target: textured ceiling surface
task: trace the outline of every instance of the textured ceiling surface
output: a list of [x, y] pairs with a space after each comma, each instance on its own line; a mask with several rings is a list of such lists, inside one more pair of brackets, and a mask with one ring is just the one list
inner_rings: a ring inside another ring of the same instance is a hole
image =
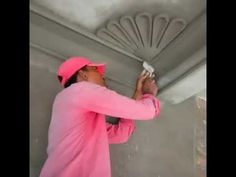
[[30, 0], [35, 4], [40, 5], [49, 9], [56, 14], [62, 16], [67, 20], [79, 24], [83, 27], [93, 32], [98, 28], [99, 28], [101, 24], [106, 23], [108, 19], [113, 19], [120, 16], [124, 15], [134, 15], [139, 12], [149, 12], [153, 14], [157, 12], [162, 13], [164, 12], [169, 14], [172, 16], [178, 16], [187, 20], [187, 21], [191, 21], [203, 11], [205, 7], [205, 0], [98, 0], [91, 0], [87, 1], [83, 0]]
[[[203, 72], [206, 61], [206, 42], [205, 37], [206, 23], [205, 0], [112, 0], [89, 1], [79, 0], [30, 0], [30, 44], [61, 58], [64, 60], [69, 57], [75, 55], [79, 55], [86, 56], [97, 62], [103, 61], [108, 64], [107, 75], [110, 82], [114, 89], [119, 90], [124, 94], [129, 96], [135, 85], [137, 75], [142, 71], [142, 61], [147, 61], [155, 67], [155, 75], [158, 75], [160, 93], [167, 89], [178, 96], [175, 98], [167, 96], [169, 100], [183, 100], [203, 89], [205, 82], [205, 78], [197, 78], [205, 74], [194, 77], [190, 74], [200, 67]], [[187, 82], [180, 85], [188, 86], [192, 83], [200, 87], [194, 89], [194, 92], [183, 87], [185, 91], [179, 91], [176, 82], [181, 80]], [[163, 99], [170, 93], [168, 92], [163, 94]], [[189, 76], [197, 79], [183, 79]], [[168, 88], [176, 84], [176, 88]], [[199, 84], [196, 82], [203, 82]]]

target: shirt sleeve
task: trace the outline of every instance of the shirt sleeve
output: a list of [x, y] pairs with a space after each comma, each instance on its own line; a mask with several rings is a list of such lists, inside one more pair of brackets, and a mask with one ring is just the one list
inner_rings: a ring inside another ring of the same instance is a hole
[[112, 144], [116, 144], [123, 143], [127, 142], [133, 133], [136, 127], [135, 128], [135, 124], [134, 120], [124, 119], [120, 119], [118, 124], [114, 124], [106, 123], [106, 127], [108, 136], [109, 143]]
[[83, 107], [91, 111], [106, 115], [108, 115], [114, 117], [128, 117], [129, 119], [138, 120], [145, 120], [152, 119], [160, 114], [160, 103], [158, 99], [154, 96], [150, 94], [146, 94], [142, 96], [142, 99], [138, 100], [134, 100], [128, 97], [121, 95], [116, 92], [109, 89], [105, 87], [100, 86], [96, 84], [86, 84], [85, 86], [84, 84], [83, 94], [79, 95], [83, 95], [81, 103]]

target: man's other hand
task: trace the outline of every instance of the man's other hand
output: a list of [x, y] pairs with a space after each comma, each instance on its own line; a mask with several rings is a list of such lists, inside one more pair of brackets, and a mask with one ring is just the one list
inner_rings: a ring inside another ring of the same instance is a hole
[[147, 78], [143, 81], [142, 93], [145, 94], [151, 94], [155, 96], [157, 95], [158, 91], [158, 87], [155, 80], [152, 78], [149, 77]]

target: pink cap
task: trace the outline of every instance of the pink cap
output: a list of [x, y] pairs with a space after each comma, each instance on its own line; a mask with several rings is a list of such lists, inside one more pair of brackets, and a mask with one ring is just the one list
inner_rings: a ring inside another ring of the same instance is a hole
[[88, 66], [96, 66], [98, 68], [98, 72], [103, 76], [104, 76], [106, 67], [106, 65], [105, 63], [99, 64], [94, 63], [87, 58], [83, 57], [71, 57], [63, 63], [61, 64], [58, 70], [58, 76], [61, 76], [62, 78], [61, 83], [64, 87], [65, 84], [70, 78], [74, 73], [82, 68], [87, 65]]

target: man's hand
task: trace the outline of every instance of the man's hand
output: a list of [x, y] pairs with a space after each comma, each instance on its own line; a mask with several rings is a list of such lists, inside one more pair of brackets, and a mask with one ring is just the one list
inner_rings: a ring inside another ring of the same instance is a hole
[[146, 78], [143, 83], [142, 92], [144, 94], [151, 94], [155, 96], [156, 96], [158, 92], [158, 88], [154, 79], [152, 78]]
[[138, 78], [136, 83], [136, 87], [135, 92], [133, 96], [133, 99], [137, 100], [141, 99], [142, 95], [143, 95], [142, 91], [143, 85], [144, 80], [147, 78], [148, 74], [146, 71], [145, 73], [141, 73]]
[[143, 84], [146, 78], [147, 80], [149, 73], [147, 72], [143, 72], [145, 73], [141, 73], [138, 78], [136, 84], [136, 91], [141, 92], [142, 92]]

